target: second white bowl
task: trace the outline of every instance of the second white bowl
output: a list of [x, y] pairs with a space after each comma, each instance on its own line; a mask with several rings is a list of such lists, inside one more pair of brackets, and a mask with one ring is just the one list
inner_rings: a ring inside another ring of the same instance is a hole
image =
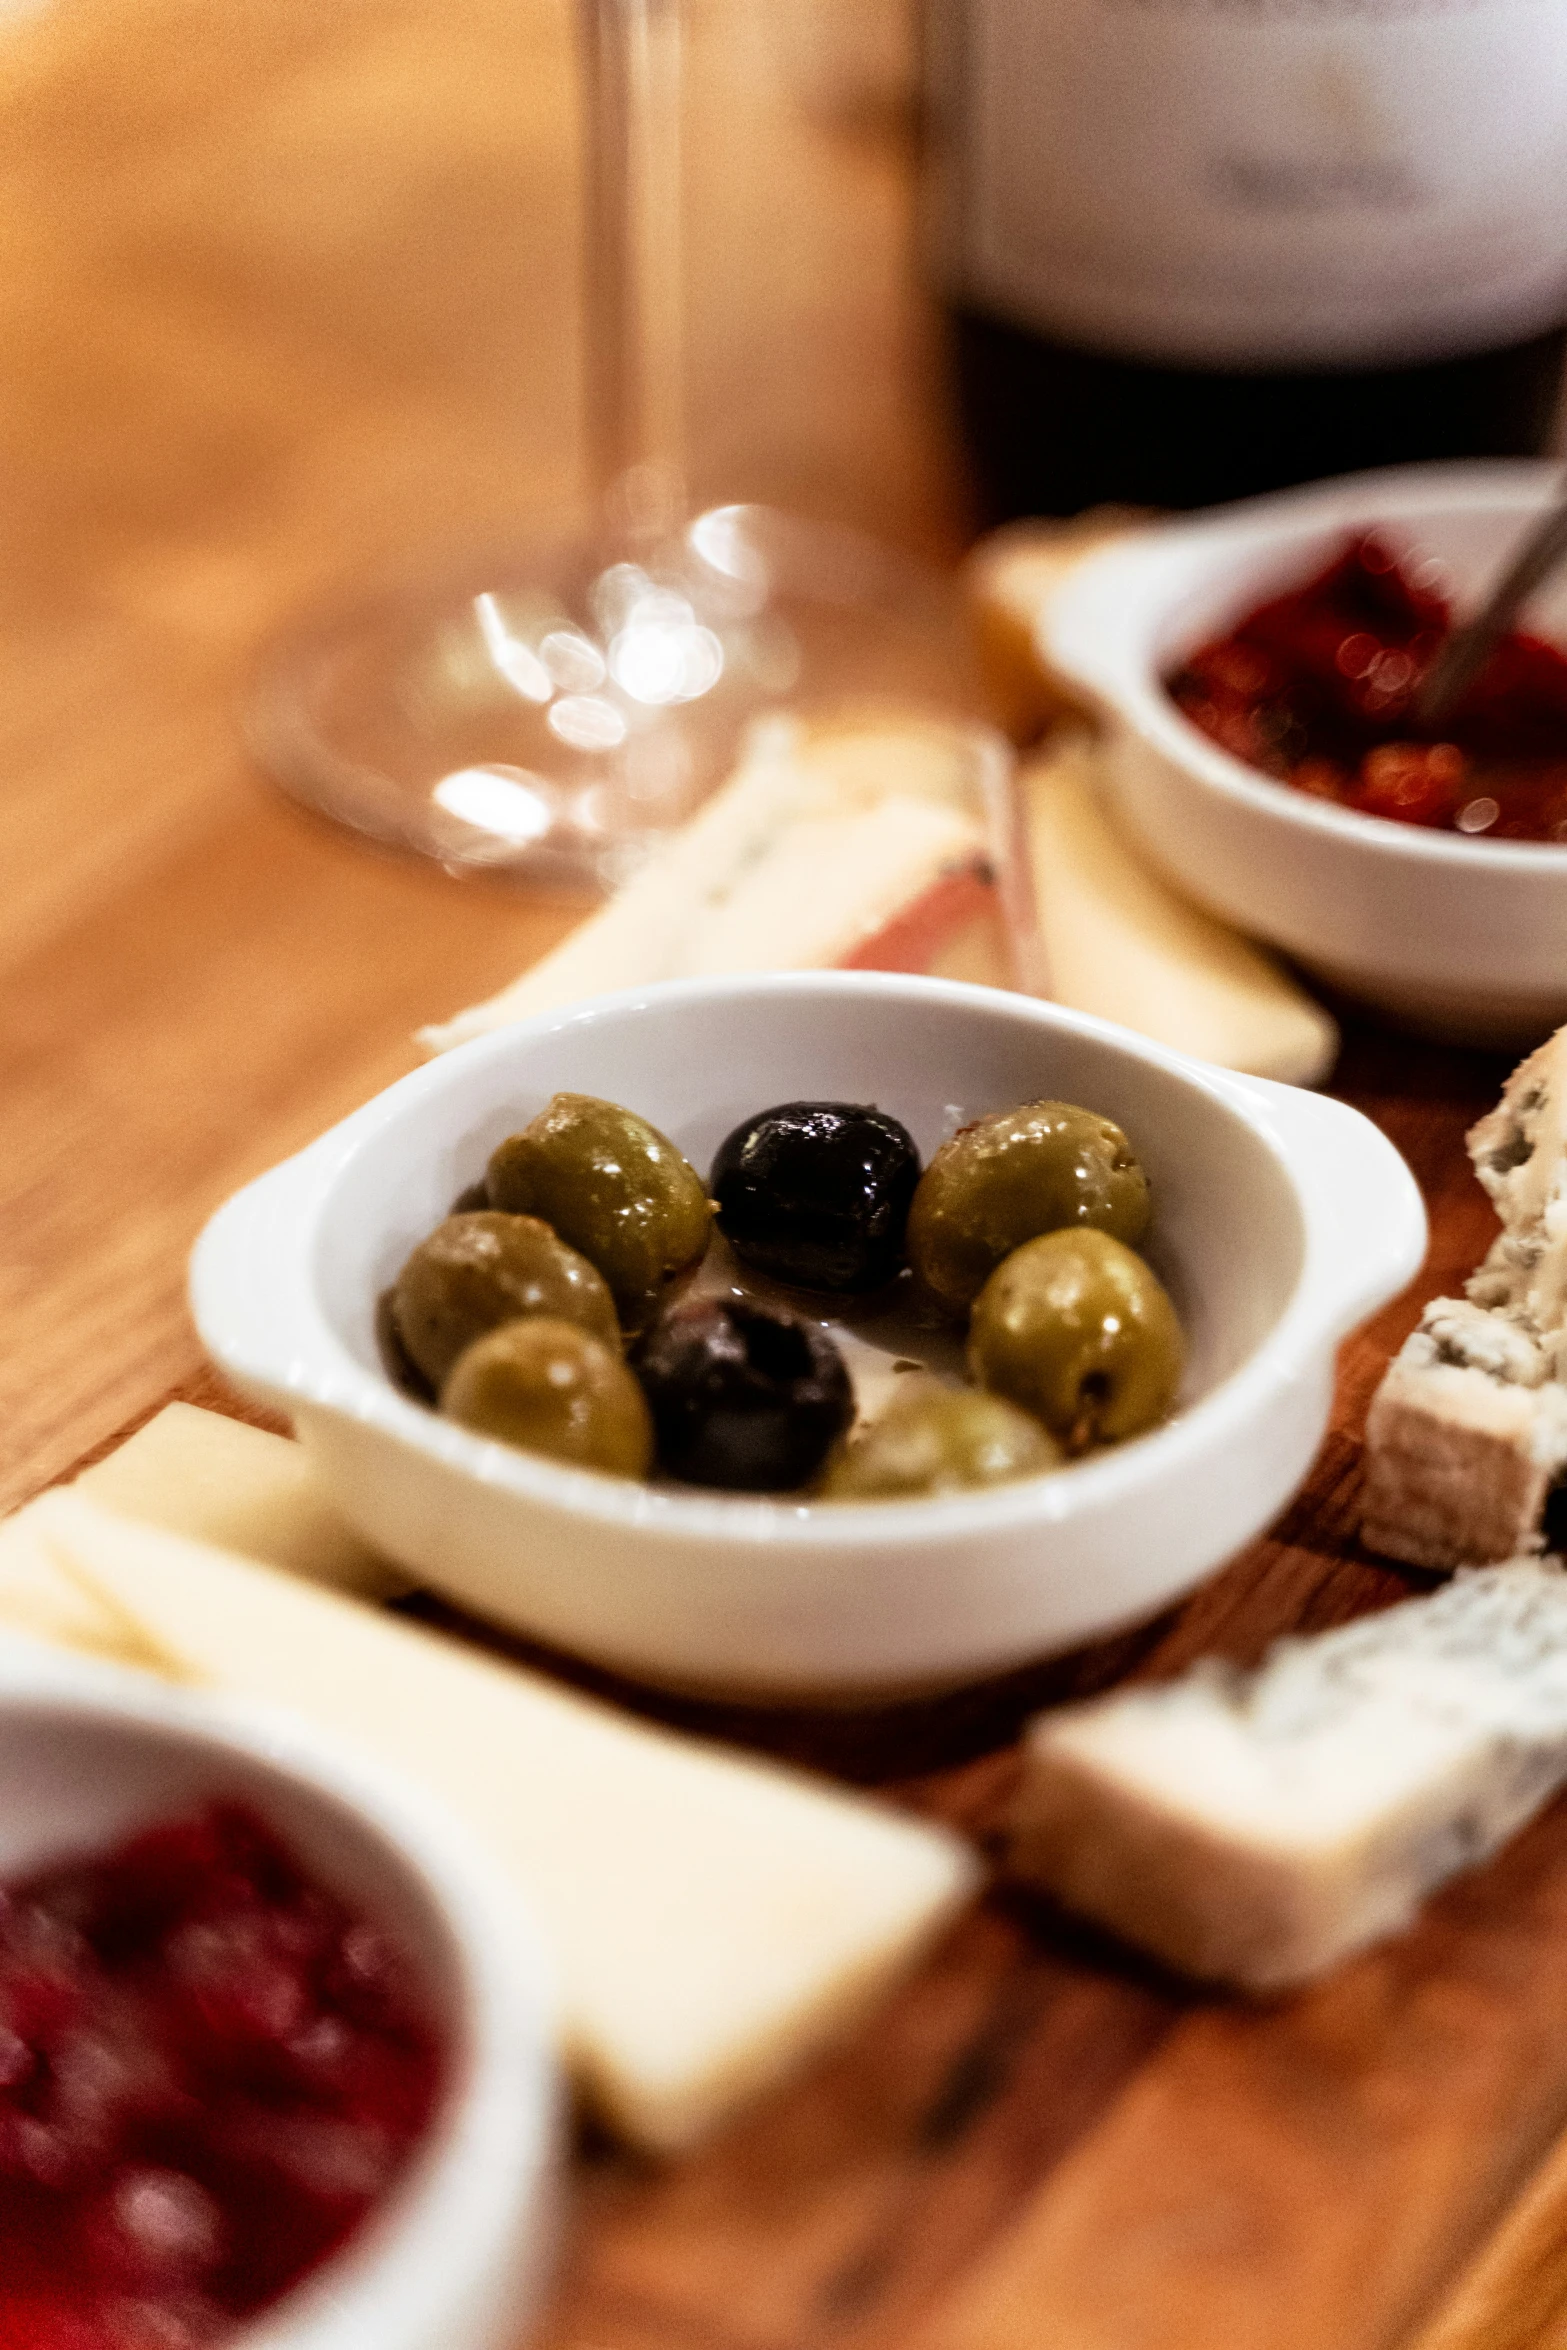
[[[1354, 532], [1384, 526], [1397, 541], [1436, 556], [1450, 571], [1461, 612], [1478, 604], [1522, 534], [1560, 490], [1559, 465], [1526, 462], [1391, 469], [1258, 500], [1136, 535], [1087, 560], [1054, 597], [1040, 631], [1045, 658], [1100, 706], [1109, 724], [1109, 789], [1119, 818], [1184, 892], [1249, 933], [1283, 949], [1321, 979], [1423, 1031], [1457, 1040], [1518, 1045], [1537, 1040], [1567, 1018], [1567, 846], [1485, 840], [1378, 819], [1311, 798], [1254, 771], [1196, 729], [1171, 700], [1163, 680], [1201, 642], [1224, 633], [1262, 600], [1311, 579]], [[1567, 641], [1567, 582], [1558, 581], [1531, 610], [1530, 625]]]

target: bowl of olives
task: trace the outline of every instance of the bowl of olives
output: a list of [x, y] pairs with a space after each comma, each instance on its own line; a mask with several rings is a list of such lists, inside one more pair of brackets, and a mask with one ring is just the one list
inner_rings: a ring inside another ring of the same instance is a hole
[[1294, 1493], [1325, 1429], [1337, 1342], [1417, 1270], [1426, 1230], [1414, 1179], [1373, 1125], [1338, 1102], [1196, 1064], [1106, 1024], [1022, 996], [898, 974], [814, 973], [673, 982], [556, 1011], [467, 1044], [405, 1079], [222, 1208], [197, 1245], [191, 1295], [206, 1346], [242, 1389], [290, 1415], [345, 1518], [423, 1581], [498, 1622], [638, 1678], [760, 1700], [890, 1698], [1007, 1669], [1147, 1617], [1234, 1554]]

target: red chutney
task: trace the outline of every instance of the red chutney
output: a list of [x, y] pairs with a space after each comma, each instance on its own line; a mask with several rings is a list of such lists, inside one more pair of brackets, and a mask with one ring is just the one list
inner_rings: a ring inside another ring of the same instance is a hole
[[4, 2350], [185, 2350], [220, 2342], [336, 2251], [401, 2170], [430, 2118], [443, 2069], [436, 2037], [409, 1989], [398, 1950], [318, 1885], [258, 1817], [239, 1805], [223, 1804], [142, 1834], [111, 1853], [57, 1868], [0, 1893], [0, 2343]]
[[1437, 736], [1419, 726], [1411, 710], [1417, 687], [1453, 624], [1436, 565], [1403, 558], [1372, 533], [1356, 540], [1316, 579], [1253, 610], [1227, 637], [1200, 647], [1168, 682], [1173, 699], [1191, 721], [1235, 756], [1297, 790], [1367, 814], [1494, 839], [1567, 843], [1567, 657], [1541, 638], [1506, 634]]

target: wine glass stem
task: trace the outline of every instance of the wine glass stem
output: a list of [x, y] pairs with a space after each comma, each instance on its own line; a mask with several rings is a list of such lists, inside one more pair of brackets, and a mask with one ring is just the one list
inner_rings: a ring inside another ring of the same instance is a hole
[[587, 173], [587, 386], [590, 436], [598, 488], [617, 536], [636, 543], [657, 541], [675, 522], [685, 507], [683, 456], [683, 306], [681, 212], [681, 100], [682, 0], [580, 0], [585, 94]]

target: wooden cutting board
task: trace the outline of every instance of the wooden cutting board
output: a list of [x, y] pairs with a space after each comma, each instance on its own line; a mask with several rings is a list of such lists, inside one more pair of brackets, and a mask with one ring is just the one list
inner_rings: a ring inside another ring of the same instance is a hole
[[[1567, 2340], [1567, 2151], [1554, 2151], [1567, 2125], [1567, 1805], [1556, 1805], [1485, 1870], [1447, 1890], [1414, 1930], [1297, 1997], [1261, 2007], [1191, 1991], [1022, 1894], [1000, 1888], [962, 1923], [867, 2030], [694, 2158], [659, 2172], [599, 2143], [579, 2148], [568, 2246], [543, 2350], [1300, 2350], [1521, 2350]], [[1038, 1705], [1130, 1677], [1168, 1675], [1208, 1652], [1251, 1661], [1281, 1632], [1320, 1628], [1403, 1597], [1423, 1580], [1368, 1557], [1357, 1545], [1358, 1435], [1370, 1390], [1427, 1295], [1455, 1287], [1486, 1247], [1492, 1220], [1461, 1149], [1464, 1127], [1495, 1098], [1504, 1063], [1353, 1033], [1336, 1090], [1376, 1117], [1417, 1168], [1433, 1215], [1433, 1252], [1420, 1284], [1345, 1348], [1332, 1430], [1307, 1487], [1279, 1526], [1178, 1611], [1119, 1641], [935, 1704], [875, 1715], [769, 1714], [666, 1700], [516, 1643], [515, 1652], [643, 1712], [810, 1764], [987, 1837], [1014, 1778], [1017, 1726]], [[204, 1373], [179, 1392], [240, 1409]], [[416, 1613], [460, 1625], [438, 1602], [413, 1601]]]
[[[5, 458], [0, 695], [0, 1500], [14, 1502], [170, 1388], [211, 1402], [179, 1295], [188, 1243], [218, 1199], [408, 1067], [410, 1030], [490, 991], [554, 942], [579, 909], [379, 860], [283, 807], [242, 762], [229, 709], [260, 640], [317, 592], [558, 509], [580, 490], [572, 13], [548, 0], [60, 1], [6, 17], [0, 442]], [[1567, 1827], [1558, 1811], [1433, 1909], [1415, 1935], [1272, 2012], [1194, 1998], [1027, 1903], [999, 1893], [970, 1915], [864, 2034], [694, 2159], [659, 2174], [599, 2145], [579, 2151], [563, 2269], [542, 2350], [967, 2350], [976, 2343], [1268, 2350], [1538, 2350], [1565, 2341], [1567, 2165], [1551, 2153], [1567, 2120]], [[798, 91], [772, 40], [786, 15], [805, 39], [851, 12], [821, 0], [720, 0], [693, 8], [691, 441], [704, 487], [852, 518], [912, 549], [956, 555], [967, 535], [930, 310], [915, 286], [912, 143], [861, 105], [830, 118]], [[1356, 1440], [1367, 1389], [1416, 1311], [1411, 1297], [1347, 1351], [1333, 1438], [1285, 1525], [1167, 1622], [1049, 1673], [895, 1720], [706, 1722], [987, 1831], [1007, 1790], [1016, 1722], [1047, 1695], [1179, 1666], [1206, 1647], [1252, 1657], [1283, 1629], [1333, 1622], [1409, 1588], [1354, 1547]], [[1495, 1095], [1501, 1064], [1352, 1037], [1341, 1084], [1413, 1158], [1434, 1212], [1428, 1290], [1451, 1288], [1486, 1245], [1487, 1211], [1462, 1157], [1461, 1130]]]

